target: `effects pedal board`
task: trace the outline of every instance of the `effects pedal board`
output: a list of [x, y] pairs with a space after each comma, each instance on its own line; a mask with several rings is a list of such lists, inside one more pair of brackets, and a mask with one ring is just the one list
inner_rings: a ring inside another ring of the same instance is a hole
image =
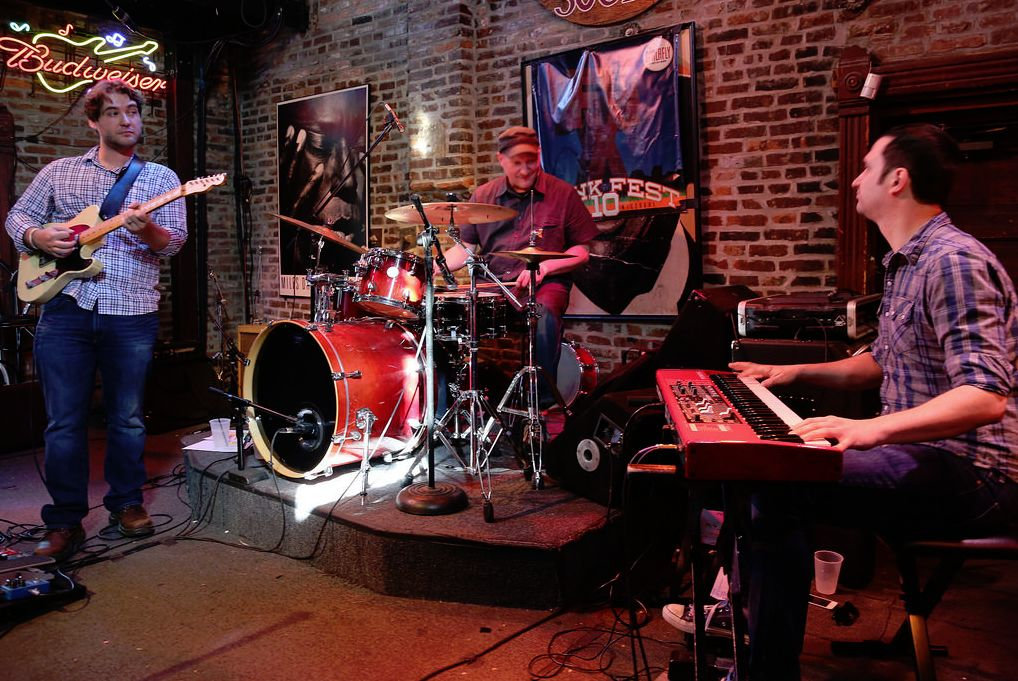
[[24, 553], [8, 547], [0, 547], [0, 624], [24, 621], [87, 596], [87, 589], [82, 585], [74, 582], [58, 571], [51, 570], [56, 563], [51, 557], [42, 557]]

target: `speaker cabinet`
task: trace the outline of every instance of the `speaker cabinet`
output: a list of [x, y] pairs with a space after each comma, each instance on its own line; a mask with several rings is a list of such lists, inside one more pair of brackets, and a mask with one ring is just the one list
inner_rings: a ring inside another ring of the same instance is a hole
[[647, 446], [661, 442], [664, 417], [655, 389], [642, 389], [610, 393], [602, 396], [568, 421], [560, 435], [547, 445], [547, 471], [562, 487], [606, 506], [620, 506], [626, 468], [635, 453]]

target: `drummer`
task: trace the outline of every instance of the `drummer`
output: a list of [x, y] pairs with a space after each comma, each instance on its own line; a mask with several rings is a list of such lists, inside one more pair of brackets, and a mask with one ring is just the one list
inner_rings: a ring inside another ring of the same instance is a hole
[[[536, 295], [541, 315], [538, 323], [536, 358], [551, 380], [555, 380], [562, 332], [561, 320], [568, 304], [572, 281], [568, 273], [584, 265], [590, 257], [586, 244], [599, 233], [592, 218], [573, 186], [543, 171], [540, 165], [540, 150], [536, 131], [528, 127], [512, 126], [499, 135], [497, 159], [504, 173], [477, 188], [470, 200], [474, 202], [500, 205], [517, 211], [516, 217], [499, 222], [461, 225], [461, 239], [472, 252], [488, 255], [498, 251], [523, 249], [528, 247], [532, 229], [539, 230], [536, 246], [543, 250], [564, 252], [574, 257], [542, 261], [537, 271]], [[531, 274], [522, 260], [496, 255], [491, 257], [489, 269], [504, 282], [512, 281], [520, 291], [527, 291]], [[446, 255], [450, 270], [462, 268], [468, 254], [455, 244]], [[555, 402], [546, 384], [540, 382], [540, 408], [549, 407]]]

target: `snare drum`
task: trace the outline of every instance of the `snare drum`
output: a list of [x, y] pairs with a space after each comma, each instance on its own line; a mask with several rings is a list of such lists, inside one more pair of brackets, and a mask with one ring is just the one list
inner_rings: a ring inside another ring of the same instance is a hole
[[370, 313], [404, 319], [416, 319], [420, 316], [424, 294], [424, 261], [412, 253], [379, 248], [374, 248], [363, 254], [355, 269], [359, 279], [353, 300]]
[[[435, 299], [435, 335], [437, 339], [453, 341], [469, 338], [469, 293], [453, 291], [437, 293]], [[505, 301], [501, 293], [485, 292], [478, 292], [477, 309], [477, 326], [478, 338], [500, 338], [506, 336], [506, 310]]]
[[[377, 319], [363, 319], [319, 326], [299, 320], [274, 321], [257, 336], [249, 352], [250, 365], [244, 372], [243, 396], [255, 403], [289, 416], [311, 415], [308, 420], [321, 423], [314, 436], [299, 436], [289, 430], [292, 424], [268, 413], [249, 410], [248, 423], [258, 455], [285, 477], [310, 479], [332, 473], [333, 467], [360, 461], [365, 454], [365, 437], [371, 454], [408, 453], [418, 444], [424, 430], [420, 427], [424, 404], [420, 364], [417, 358], [417, 342], [412, 334], [396, 322]], [[369, 408], [375, 418], [369, 434], [359, 420], [358, 411]]]
[[571, 406], [579, 397], [587, 395], [596, 387], [599, 369], [596, 360], [588, 350], [574, 341], [569, 341], [561, 343], [561, 352], [557, 368], [556, 385], [567, 406]]

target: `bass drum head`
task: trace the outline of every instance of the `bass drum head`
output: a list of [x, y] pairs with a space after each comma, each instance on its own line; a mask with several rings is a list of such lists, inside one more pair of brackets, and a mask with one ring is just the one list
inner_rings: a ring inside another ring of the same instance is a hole
[[[252, 401], [286, 415], [294, 416], [303, 409], [310, 409], [321, 415], [327, 435], [335, 430], [337, 403], [332, 370], [319, 342], [302, 326], [291, 323], [279, 323], [264, 330], [262, 342], [256, 353], [252, 352], [252, 364], [249, 373], [253, 389], [244, 391]], [[261, 429], [269, 440], [268, 450], [281, 466], [292, 471], [303, 473], [313, 470], [324, 457], [331, 444], [330, 437], [319, 438], [317, 442], [306, 442], [291, 434], [277, 432], [291, 425], [282, 419], [263, 412], [260, 415]]]

